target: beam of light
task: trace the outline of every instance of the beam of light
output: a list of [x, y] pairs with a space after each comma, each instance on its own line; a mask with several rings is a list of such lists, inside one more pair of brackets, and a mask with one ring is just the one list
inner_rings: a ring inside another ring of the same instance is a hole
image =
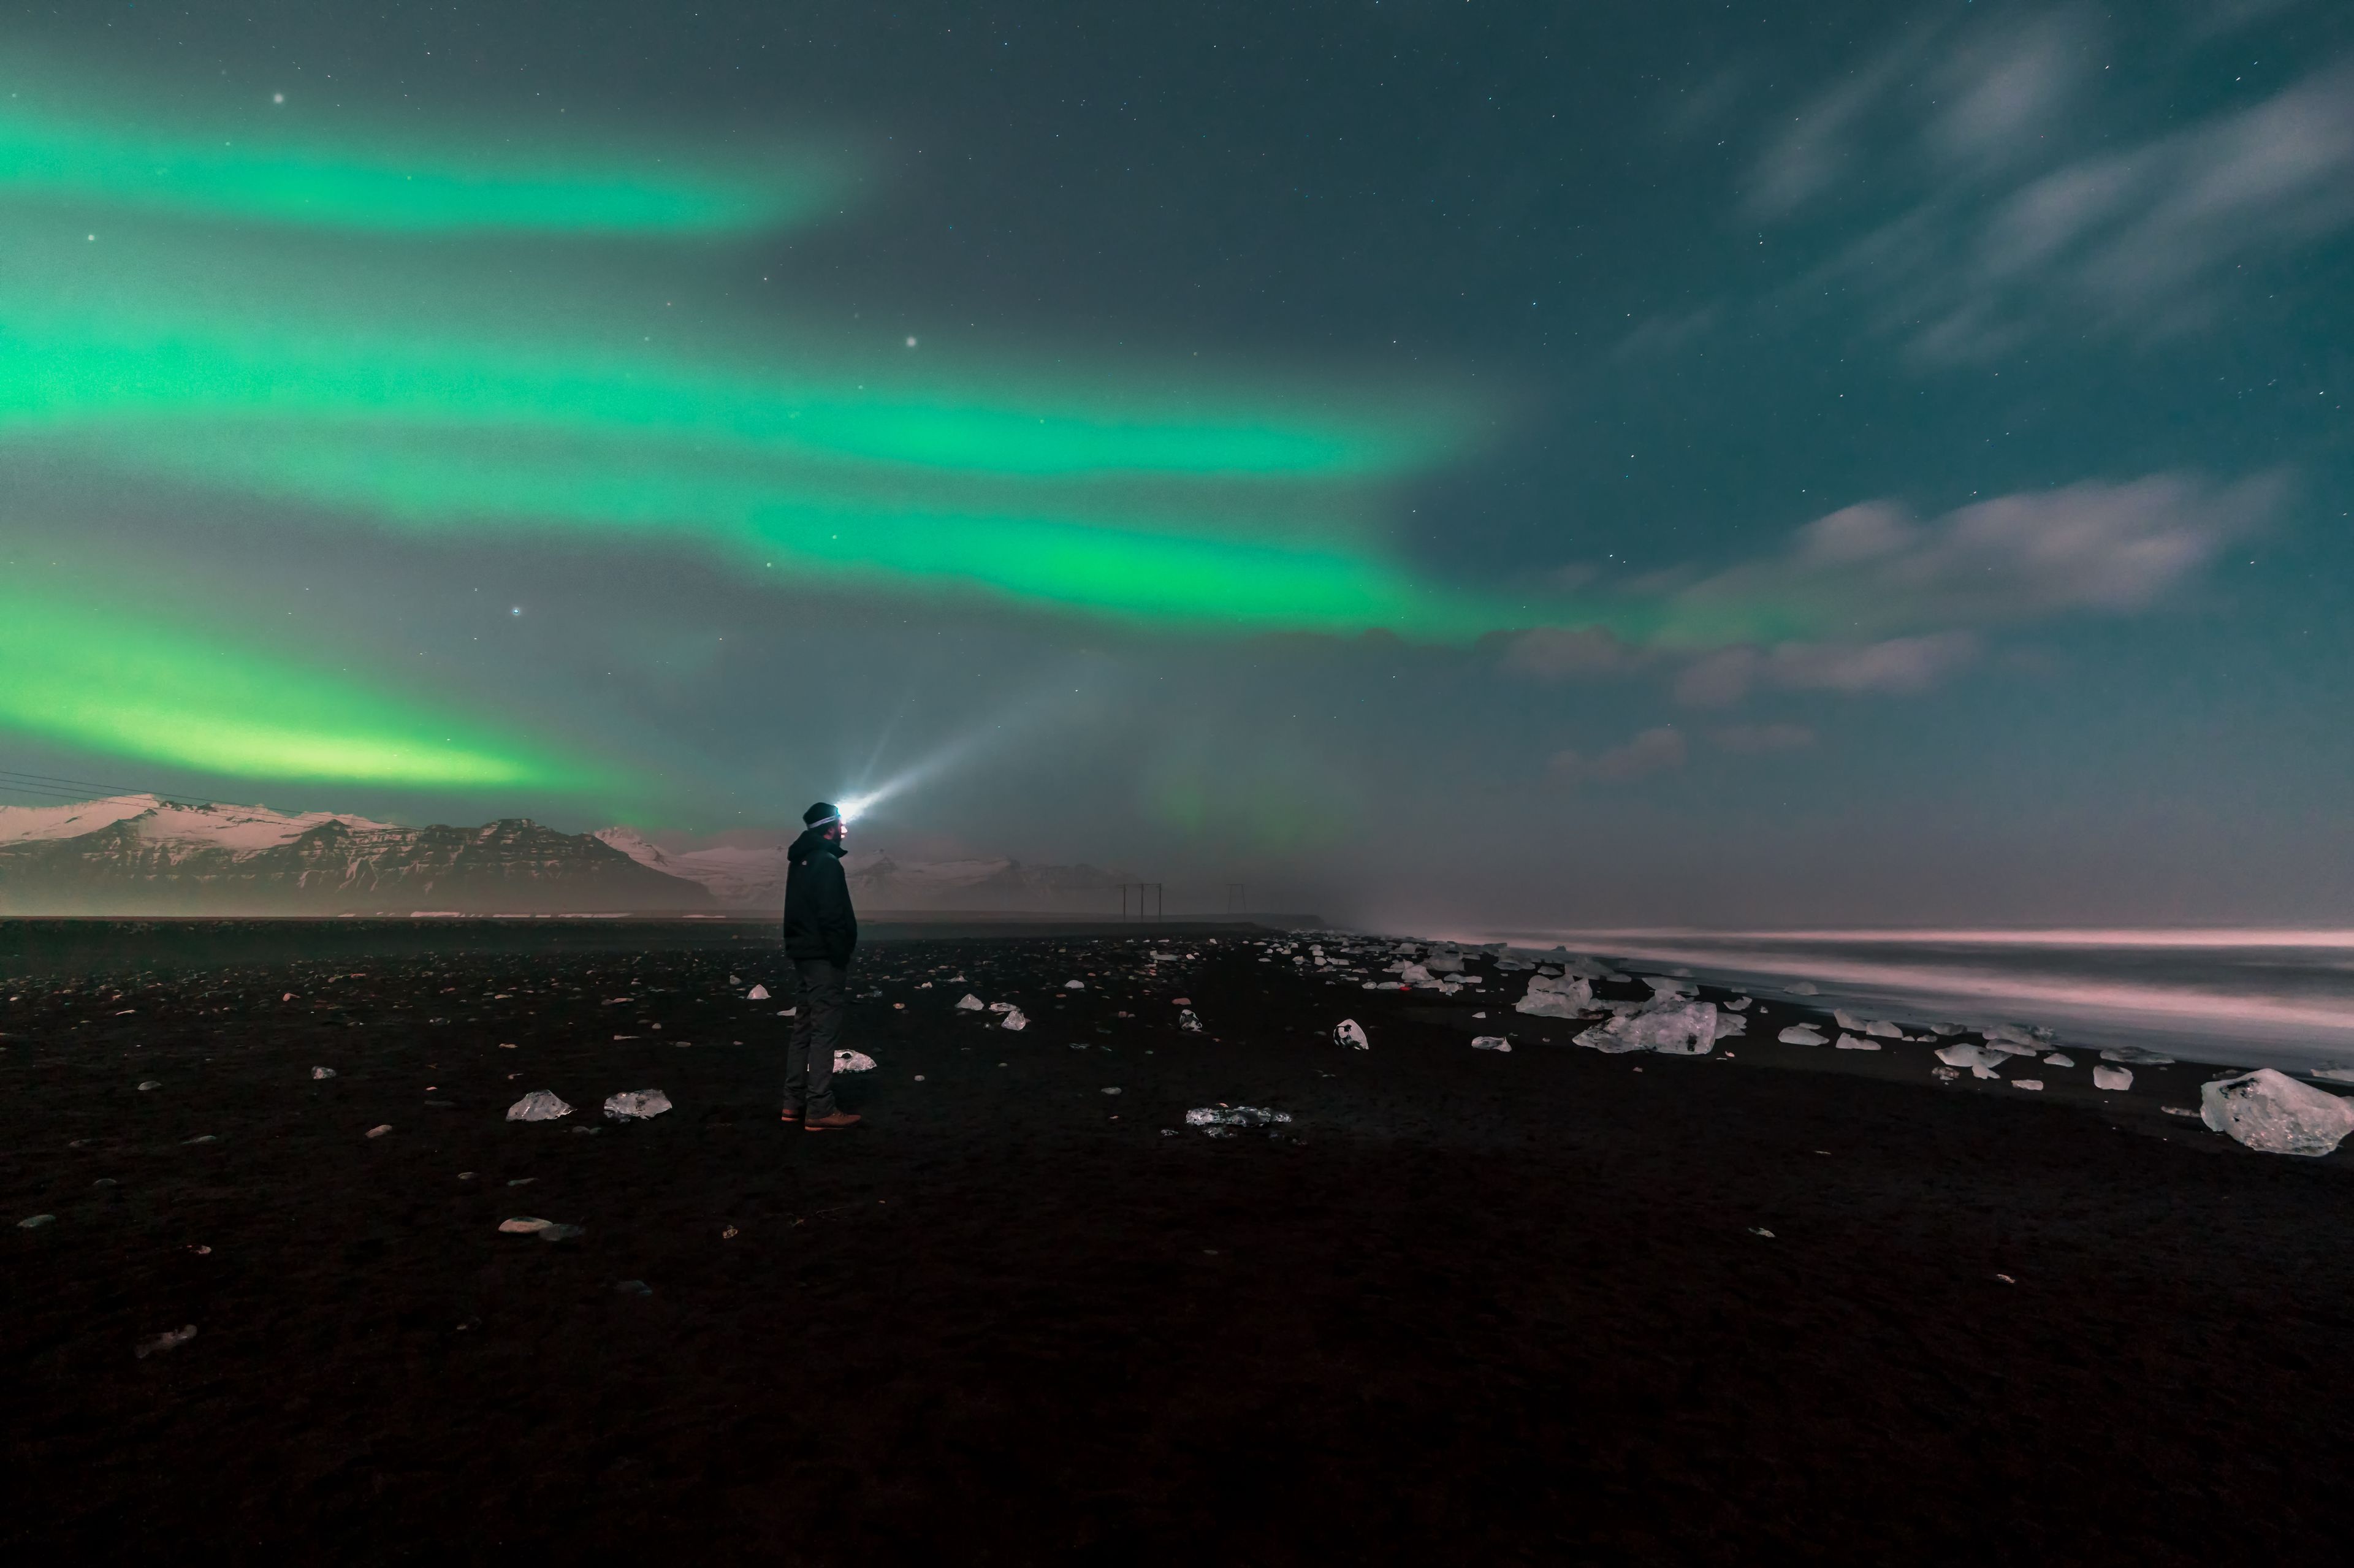
[[0, 74], [14, 90], [0, 98], [0, 195], [228, 220], [401, 232], [525, 230], [694, 236], [769, 228], [805, 220], [837, 205], [843, 183], [841, 161], [781, 151], [737, 159], [599, 149], [588, 126], [570, 127], [564, 142], [424, 136], [384, 122], [323, 131], [310, 106], [254, 98], [236, 110], [167, 116], [147, 90], [58, 83], [19, 69]]
[[419, 787], [523, 788], [575, 792], [612, 787], [611, 772], [522, 742], [480, 720], [457, 717], [380, 682], [325, 669], [257, 642], [238, 641], [109, 596], [80, 592], [18, 569], [0, 585], [0, 727], [57, 744], [236, 777], [319, 781], [350, 780]]

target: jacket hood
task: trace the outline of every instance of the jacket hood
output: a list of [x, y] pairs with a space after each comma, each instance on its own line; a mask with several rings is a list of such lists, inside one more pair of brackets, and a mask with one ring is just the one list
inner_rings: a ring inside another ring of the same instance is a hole
[[809, 861], [821, 850], [832, 853], [839, 857], [846, 853], [841, 845], [828, 842], [819, 829], [804, 829], [787, 852], [789, 862], [799, 864]]

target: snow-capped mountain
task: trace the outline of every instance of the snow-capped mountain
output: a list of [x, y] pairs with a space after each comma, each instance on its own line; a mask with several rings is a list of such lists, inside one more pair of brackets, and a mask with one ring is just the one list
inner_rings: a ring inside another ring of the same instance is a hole
[[708, 910], [713, 899], [701, 883], [652, 867], [588, 835], [565, 834], [526, 819], [506, 819], [475, 827], [401, 827], [348, 814], [277, 812], [261, 806], [183, 805], [150, 796], [128, 796], [63, 806], [0, 806], [0, 912], [15, 914], [252, 914], [374, 912], [557, 913]]
[[[1119, 884], [1136, 880], [1130, 874], [1087, 866], [1032, 865], [1006, 858], [974, 858], [936, 862], [899, 862], [881, 851], [853, 851], [843, 864], [855, 903], [864, 910], [1118, 912]], [[758, 848], [714, 848], [679, 852], [664, 852], [631, 828], [613, 827], [593, 835], [651, 869], [701, 883], [719, 906], [738, 909], [781, 909], [787, 869], [787, 843]]]

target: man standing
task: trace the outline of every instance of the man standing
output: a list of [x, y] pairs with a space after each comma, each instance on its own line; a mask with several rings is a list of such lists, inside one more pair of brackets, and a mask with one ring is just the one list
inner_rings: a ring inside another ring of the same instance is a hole
[[832, 1089], [834, 1057], [844, 1017], [846, 972], [857, 940], [856, 921], [843, 867], [846, 827], [835, 806], [819, 801], [804, 813], [805, 829], [790, 849], [783, 924], [785, 949], [794, 975], [795, 1011], [788, 1045], [782, 1119], [813, 1131], [843, 1129], [860, 1123], [861, 1116], [838, 1110]]

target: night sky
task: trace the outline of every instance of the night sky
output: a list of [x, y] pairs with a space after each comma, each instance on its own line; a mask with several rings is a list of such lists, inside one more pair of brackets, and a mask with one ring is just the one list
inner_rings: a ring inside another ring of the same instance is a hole
[[1349, 4], [1117, 5], [252, 4], [0, 5], [0, 768], [412, 822], [527, 814], [558, 826], [768, 842], [812, 799], [876, 791], [862, 847], [1115, 865], [1167, 884], [1172, 915], [1246, 882], [1251, 903], [1396, 924], [2345, 923], [2354, 854], [2354, 7], [2314, 0], [2156, 0], [2132, 6]]

